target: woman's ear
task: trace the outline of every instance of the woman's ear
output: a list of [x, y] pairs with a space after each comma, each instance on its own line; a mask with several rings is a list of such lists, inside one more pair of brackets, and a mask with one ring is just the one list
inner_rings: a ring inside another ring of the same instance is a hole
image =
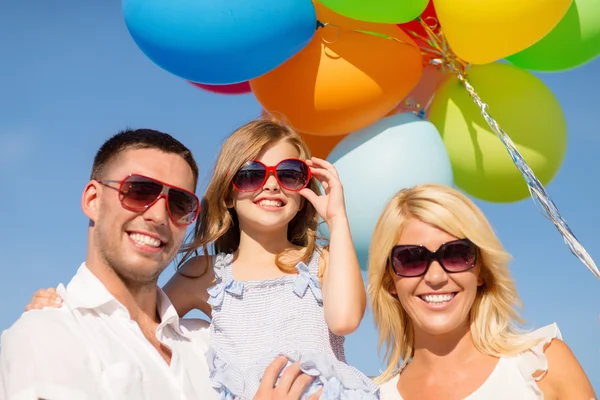
[[386, 284], [388, 292], [393, 295], [396, 296], [397, 296], [397, 292], [393, 279], [389, 279]]

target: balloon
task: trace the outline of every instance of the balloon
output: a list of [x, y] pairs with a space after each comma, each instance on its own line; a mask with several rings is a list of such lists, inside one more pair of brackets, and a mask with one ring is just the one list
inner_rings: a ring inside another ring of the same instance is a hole
[[600, 54], [600, 0], [574, 0], [571, 6], [562, 20], [548, 35], [532, 46], [506, 59], [513, 64], [522, 68], [537, 71], [562, 71], [577, 67], [593, 59]]
[[[408, 35], [395, 25], [367, 23], [351, 20], [334, 13], [318, 3], [314, 3], [319, 20], [337, 25], [327, 26], [318, 33], [307, 47], [278, 68], [250, 82], [252, 90], [260, 104], [269, 111], [285, 115], [288, 122], [298, 131], [315, 135], [329, 135], [338, 136], [370, 125], [392, 110], [418, 82], [422, 69], [422, 59], [419, 49]], [[383, 34], [400, 39], [402, 43], [372, 34], [352, 31], [356, 29]]]
[[248, 81], [243, 82], [227, 85], [211, 85], [198, 83], [194, 82], [189, 82], [193, 85], [204, 90], [220, 94], [232, 94], [230, 95], [239, 94], [244, 94], [252, 92]]
[[[504, 63], [495, 63], [482, 66], [473, 66], [469, 72], [468, 79], [483, 101], [489, 105], [489, 112], [511, 139], [543, 185], [548, 184], [557, 173], [565, 156], [567, 141], [567, 131], [565, 119], [559, 103], [550, 90], [533, 74], [512, 65]], [[440, 132], [452, 162], [455, 182], [458, 187], [474, 197], [491, 202], [513, 202], [527, 198], [529, 193], [526, 183], [500, 140], [490, 128], [482, 116], [479, 109], [456, 78], [452, 77], [439, 88], [430, 108], [430, 119]]]
[[[436, 53], [433, 53], [425, 50], [431, 50], [435, 49], [430, 44], [430, 39], [427, 32], [420, 22], [416, 20], [413, 20], [403, 24], [398, 24], [399, 27], [409, 34], [420, 48], [424, 50], [422, 53], [424, 65], [429, 65], [431, 60], [440, 56]], [[434, 7], [433, 0], [430, 0], [426, 8], [420, 16], [424, 23], [428, 25], [434, 33], [439, 33], [439, 22]]]
[[433, 99], [434, 96], [437, 89], [441, 84], [450, 74], [443, 72], [438, 66], [428, 65], [423, 68], [423, 73], [419, 82], [417, 85], [399, 105], [389, 115], [406, 112], [415, 112], [419, 113], [424, 117], [428, 117], [428, 106]]
[[344, 139], [348, 135], [328, 136], [319, 136], [302, 133], [299, 133], [309, 147], [311, 151], [312, 156], [323, 159], [326, 159], [332, 150], [340, 141]]
[[[335, 136], [318, 136], [297, 132], [303, 139], [309, 148], [312, 156], [323, 159], [327, 157], [331, 151], [343, 138], [347, 136], [346, 134]], [[285, 117], [271, 114], [263, 109], [260, 116], [261, 119], [269, 119], [275, 121], [281, 121], [285, 123]]]
[[381, 23], [403, 23], [417, 18], [423, 11], [427, 4], [428, 0], [325, 0], [320, 0], [321, 3], [335, 12], [347, 17], [362, 21]]
[[[412, 36], [414, 41], [421, 47], [431, 48], [425, 40], [429, 40], [428, 34], [419, 21], [415, 20], [410, 20], [412, 21], [397, 25]], [[435, 31], [439, 24], [433, 2], [433, 0], [429, 0], [428, 4], [424, 11], [420, 14], [420, 18]], [[414, 37], [415, 34], [420, 37]]]
[[[453, 177], [450, 160], [439, 134], [434, 125], [427, 121], [420, 119], [411, 113], [403, 113], [384, 118], [372, 125], [359, 131], [350, 134], [337, 145], [327, 159], [336, 167], [344, 188], [347, 211], [354, 243], [359, 259], [365, 260], [374, 227], [384, 207], [397, 191], [419, 184], [434, 183], [453, 186]], [[329, 237], [327, 225], [323, 223], [319, 228], [324, 237]], [[361, 264], [364, 269], [367, 264]]]
[[548, 34], [561, 20], [574, 0], [433, 0], [440, 23], [452, 50], [458, 57], [473, 64], [487, 64], [514, 54], [534, 44]]
[[258, 2], [238, 0], [122, 0], [122, 8], [127, 28], [137, 46], [156, 64], [167, 71], [188, 81], [217, 85], [243, 82], [266, 73], [284, 62], [306, 46], [314, 35], [317, 21], [313, 3], [309, 0], [266, 0]]

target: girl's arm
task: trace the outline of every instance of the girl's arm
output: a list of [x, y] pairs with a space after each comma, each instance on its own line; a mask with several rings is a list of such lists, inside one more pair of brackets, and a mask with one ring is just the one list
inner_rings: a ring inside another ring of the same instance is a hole
[[165, 285], [163, 289], [171, 301], [180, 317], [184, 316], [193, 309], [198, 309], [211, 318], [211, 307], [207, 302], [209, 297], [207, 289], [214, 284], [214, 273], [211, 267], [212, 263], [210, 256], [198, 256], [187, 261], [173, 276]]
[[325, 269], [322, 287], [325, 318], [329, 328], [334, 333], [341, 336], [350, 334], [357, 329], [363, 317], [366, 305], [366, 294], [359, 265], [353, 244], [345, 206], [343, 188], [336, 169], [331, 163], [313, 156], [307, 163], [315, 177], [320, 181], [325, 193], [320, 196], [308, 188], [303, 189], [299, 192], [313, 205], [318, 213], [328, 225], [330, 234], [329, 252], [324, 254], [322, 258], [321, 270]]
[[330, 330], [337, 335], [344, 336], [352, 333], [357, 329], [364, 315], [366, 304], [366, 294], [359, 264], [352, 241], [349, 224], [345, 216], [338, 219], [333, 219], [328, 222], [330, 237], [329, 249], [323, 253], [321, 266], [324, 270], [322, 288], [325, 319]]

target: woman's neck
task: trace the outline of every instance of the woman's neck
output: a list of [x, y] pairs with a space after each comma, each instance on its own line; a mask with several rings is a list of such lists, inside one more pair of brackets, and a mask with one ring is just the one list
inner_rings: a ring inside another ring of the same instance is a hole
[[415, 344], [414, 355], [410, 363], [437, 370], [449, 368], [452, 366], [468, 363], [481, 353], [476, 349], [468, 324], [466, 324], [448, 333], [436, 335], [425, 332], [415, 327]]

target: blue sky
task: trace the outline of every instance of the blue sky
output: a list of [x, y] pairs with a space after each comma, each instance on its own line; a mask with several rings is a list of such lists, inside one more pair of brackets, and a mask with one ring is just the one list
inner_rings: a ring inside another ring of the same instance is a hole
[[[1, 222], [0, 245], [0, 330], [6, 329], [18, 317], [36, 289], [68, 282], [85, 256], [87, 222], [80, 208], [81, 192], [87, 181], [95, 151], [110, 135], [125, 127], [159, 129], [173, 134], [193, 150], [201, 168], [201, 193], [222, 140], [233, 129], [260, 114], [260, 107], [252, 96], [221, 96], [202, 91], [160, 69], [147, 59], [132, 41], [124, 25], [119, 0], [81, 1], [70, 0], [54, 1], [3, 0], [0, 6], [0, 215]], [[600, 394], [600, 283], [568, 250], [554, 226], [539, 213], [531, 200], [510, 204], [479, 203], [506, 247], [513, 254], [512, 272], [525, 305], [524, 314], [531, 328], [557, 322], [567, 342], [584, 367], [596, 390]], [[569, 127], [568, 150], [562, 168], [547, 189], [570, 226], [591, 255], [600, 265], [600, 243], [596, 227], [600, 226], [599, 197], [600, 167], [595, 159], [600, 149], [600, 133], [597, 122], [600, 63], [598, 59], [584, 67], [564, 73], [539, 75], [561, 101]], [[347, 351], [350, 362], [368, 374], [375, 375], [381, 367], [377, 352], [377, 340], [371, 317], [368, 313], [359, 330], [348, 338]], [[174, 271], [170, 265], [161, 278], [162, 285]]]

